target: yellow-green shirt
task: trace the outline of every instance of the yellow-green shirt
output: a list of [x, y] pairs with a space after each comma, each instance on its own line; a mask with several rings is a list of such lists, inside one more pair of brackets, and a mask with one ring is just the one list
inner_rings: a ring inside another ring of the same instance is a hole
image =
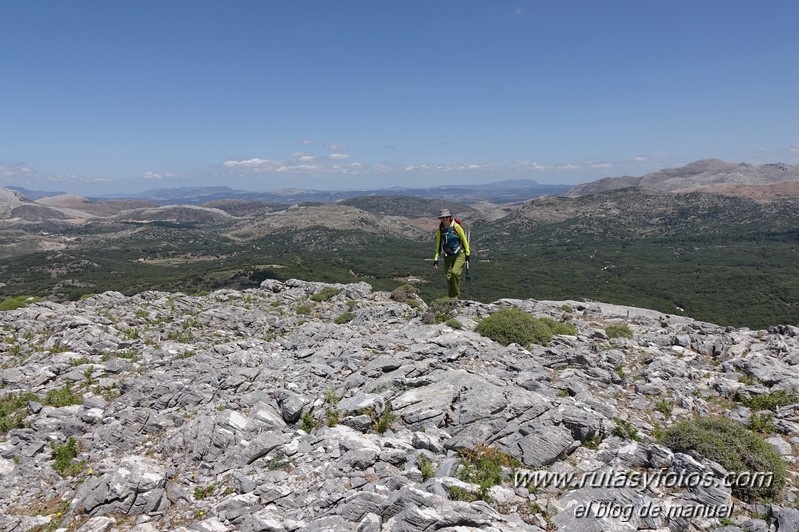
[[[467, 256], [471, 255], [468, 240], [462, 226], [453, 219], [450, 226], [454, 230], [461, 241], [462, 249]], [[436, 233], [436, 249], [434, 261], [438, 261], [441, 248], [441, 240], [442, 236], [441, 223]]]

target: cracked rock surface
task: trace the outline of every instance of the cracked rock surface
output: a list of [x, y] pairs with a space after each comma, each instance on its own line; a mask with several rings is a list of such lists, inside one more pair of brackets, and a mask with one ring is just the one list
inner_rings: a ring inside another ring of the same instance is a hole
[[[502, 300], [489, 304], [461, 300], [452, 314], [464, 327], [422, 323], [423, 301], [399, 302], [363, 283], [341, 284], [270, 280], [250, 291], [221, 290], [201, 297], [150, 291], [129, 297], [111, 291], [68, 304], [44, 302], [0, 314], [0, 396], [3, 406], [0, 433], [0, 530], [272, 531], [321, 530], [393, 531], [462, 530], [797, 530], [795, 451], [799, 432], [795, 400], [771, 411], [771, 433], [764, 435], [789, 465], [788, 483], [781, 500], [766, 505], [738, 501], [724, 485], [682, 490], [662, 485], [532, 485], [518, 480], [525, 469], [605, 479], [626, 472], [724, 472], [719, 463], [669, 450], [654, 441], [657, 431], [680, 420], [717, 413], [748, 425], [758, 413], [734, 398], [762, 396], [782, 390], [788, 397], [799, 384], [799, 328], [778, 325], [765, 332], [726, 328], [647, 310], [597, 303]], [[555, 337], [547, 346], [503, 346], [472, 331], [481, 319], [510, 306], [574, 325], [577, 335]], [[514, 458], [522, 465], [504, 467], [502, 483], [482, 489], [462, 475], [470, 454], [487, 447]], [[646, 507], [733, 507], [729, 515], [650, 515]], [[633, 338], [608, 338], [607, 326], [628, 325]], [[591, 518], [579, 513], [593, 503]]]

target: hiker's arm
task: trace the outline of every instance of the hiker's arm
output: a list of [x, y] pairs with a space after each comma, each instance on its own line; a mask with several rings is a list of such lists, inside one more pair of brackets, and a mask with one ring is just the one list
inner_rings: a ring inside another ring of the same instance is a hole
[[437, 264], [439, 257], [440, 250], [441, 244], [441, 232], [440, 228], [436, 230], [436, 244], [434, 260], [434, 264]]

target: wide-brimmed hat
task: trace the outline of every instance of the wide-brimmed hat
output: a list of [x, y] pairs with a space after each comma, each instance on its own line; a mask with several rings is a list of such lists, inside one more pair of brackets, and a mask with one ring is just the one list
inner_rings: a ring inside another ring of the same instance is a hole
[[440, 210], [438, 218], [440, 218], [438, 219], [450, 217], [452, 216], [449, 210], [447, 209], [443, 209], [441, 210]]

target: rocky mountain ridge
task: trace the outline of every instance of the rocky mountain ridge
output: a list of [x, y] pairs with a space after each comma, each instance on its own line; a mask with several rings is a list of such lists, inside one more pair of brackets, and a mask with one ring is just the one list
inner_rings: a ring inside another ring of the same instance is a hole
[[[436, 198], [449, 201], [488, 201], [502, 203], [517, 201], [544, 194], [560, 194], [569, 189], [569, 185], [553, 185], [541, 184], [531, 179], [499, 181], [485, 184], [465, 185], [449, 185], [414, 188], [399, 186], [381, 189], [339, 190], [335, 191], [327, 190], [299, 189], [286, 188], [272, 192], [259, 192], [233, 189], [225, 186], [204, 186], [152, 189], [140, 193], [124, 194], [114, 194], [90, 199], [95, 203], [103, 203], [107, 201], [123, 201], [146, 202], [153, 205], [186, 204], [196, 205], [225, 200], [252, 201], [287, 204], [317, 202], [328, 203], [366, 196], [398, 196], [422, 198]], [[19, 187], [11, 187], [16, 191], [31, 199], [37, 200], [52, 196], [70, 196], [62, 192], [35, 191]]]
[[683, 167], [659, 170], [640, 177], [611, 177], [575, 186], [564, 195], [572, 197], [581, 196], [636, 186], [641, 188], [674, 193], [702, 192], [751, 197], [755, 199], [770, 199], [784, 195], [795, 195], [799, 189], [799, 165], [789, 165], [782, 163], [760, 164], [741, 163], [737, 164], [714, 159], [707, 159], [694, 162]]
[[[323, 198], [318, 197], [318, 191], [285, 191], [268, 195], [237, 191], [223, 187], [199, 187], [148, 192], [141, 195], [142, 199], [89, 199], [67, 194], [39, 198], [35, 201], [29, 200], [15, 190], [3, 189], [0, 195], [0, 217], [16, 228], [39, 227], [36, 223], [83, 224], [92, 221], [113, 221], [188, 223], [234, 223], [235, 219], [261, 217], [276, 213], [285, 213], [264, 222], [271, 227], [282, 220], [290, 227], [308, 225], [285, 214], [293, 202], [301, 202], [304, 194], [316, 193], [304, 199], [330, 204], [348, 205], [379, 215], [393, 214], [418, 226], [417, 218], [435, 218], [434, 207], [451, 206], [467, 218], [495, 220], [512, 215], [531, 198], [548, 193], [535, 181], [506, 181], [482, 186], [440, 187], [428, 189], [391, 189], [392, 196], [386, 195], [387, 191], [357, 191], [337, 193]], [[799, 194], [799, 165], [730, 163], [714, 159], [706, 159], [678, 168], [665, 169], [638, 177], [611, 177], [549, 193], [563, 193], [567, 197], [577, 197], [631, 187], [670, 193], [702, 192], [733, 196], [740, 196], [763, 201]], [[356, 229], [363, 225], [357, 214], [354, 221], [344, 223], [349, 229]], [[333, 216], [332, 220], [339, 220], [338, 227], [342, 225], [340, 217]], [[392, 212], [383, 212], [388, 206]]]
[[[0, 438], [0, 527], [4, 530], [158, 531], [431, 530], [660, 530], [797, 530], [796, 450], [799, 428], [795, 395], [770, 411], [768, 440], [788, 464], [789, 477], [779, 500], [769, 504], [742, 501], [718, 481], [725, 468], [699, 455], [673, 451], [654, 441], [657, 431], [680, 420], [716, 414], [750, 425], [762, 415], [751, 398], [790, 394], [799, 383], [799, 329], [785, 325], [765, 331], [726, 328], [644, 309], [568, 301], [501, 300], [488, 304], [466, 301], [428, 306], [411, 295], [373, 291], [366, 283], [328, 285], [321, 283], [267, 280], [257, 290], [220, 290], [204, 296], [149, 291], [129, 297], [111, 291], [67, 304], [44, 302], [1, 313], [0, 374], [3, 422]], [[501, 345], [473, 330], [486, 317], [509, 307], [574, 326], [575, 334], [555, 336], [547, 345]], [[630, 485], [539, 485], [522, 481], [525, 469], [595, 477], [636, 472], [704, 475], [717, 481], [708, 486]], [[481, 485], [473, 457], [489, 451], [518, 460], [518, 466], [503, 466], [502, 481]], [[627, 328], [629, 335], [610, 334], [611, 326]]]

